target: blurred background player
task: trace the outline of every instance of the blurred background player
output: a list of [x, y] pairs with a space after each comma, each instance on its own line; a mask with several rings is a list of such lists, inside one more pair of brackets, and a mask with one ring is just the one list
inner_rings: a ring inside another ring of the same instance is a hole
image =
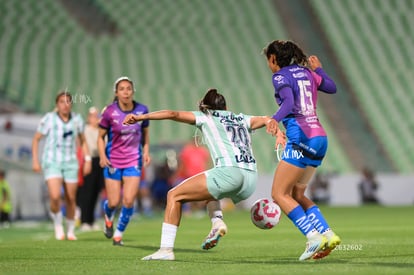
[[148, 120], [159, 120], [168, 119], [193, 125], [200, 129], [214, 161], [215, 167], [187, 179], [169, 191], [167, 197], [167, 202], [162, 229], [160, 249], [153, 254], [146, 256], [141, 260], [175, 260], [173, 249], [177, 231], [182, 215], [182, 203], [192, 201], [208, 201], [207, 206], [212, 223], [212, 228], [202, 245], [202, 249], [209, 249], [215, 246], [221, 237], [227, 233], [227, 227], [223, 220], [223, 216], [218, 200], [227, 197], [232, 199], [235, 204], [246, 199], [256, 190], [257, 172], [256, 161], [252, 153], [250, 131], [263, 127], [270, 118], [266, 117], [257, 117], [240, 114], [235, 114], [227, 110], [226, 102], [224, 96], [218, 93], [216, 89], [209, 89], [199, 104], [199, 111], [174, 111], [166, 110], [140, 115], [128, 115], [123, 122], [129, 125], [133, 125], [137, 122]]
[[[274, 176], [272, 190], [272, 197], [288, 217], [308, 240], [305, 250], [298, 260], [324, 257], [342, 241], [330, 228], [317, 205], [305, 196], [306, 187], [316, 170], [316, 167], [320, 166], [327, 150], [328, 143], [326, 133], [319, 121], [316, 111], [318, 90], [331, 94], [336, 93], [336, 84], [324, 71], [318, 58], [314, 56], [306, 57], [301, 48], [291, 41], [274, 40], [264, 48], [263, 52], [267, 59], [268, 66], [273, 74], [272, 78], [275, 99], [279, 107], [278, 111], [274, 114], [269, 126], [274, 126], [282, 122], [286, 130], [287, 141], [281, 160], [278, 164]], [[310, 69], [305, 66], [309, 65]]]
[[[175, 175], [174, 185], [178, 184], [184, 180], [205, 171], [211, 167], [211, 161], [210, 155], [207, 148], [200, 144], [196, 144], [196, 137], [190, 139], [184, 146], [181, 151], [179, 155], [178, 166]], [[192, 213], [199, 217], [204, 216], [206, 208], [206, 202], [198, 201], [183, 204], [183, 210], [184, 214], [188, 214]]]
[[[78, 176], [79, 164], [76, 153], [77, 149], [77, 140], [82, 147], [85, 158], [85, 174], [89, 173], [91, 168], [89, 151], [85, 143], [84, 130], [84, 121], [80, 114], [72, 112], [72, 97], [68, 92], [64, 91], [58, 94], [55, 99], [56, 107], [56, 111], [45, 114], [41, 120], [32, 141], [32, 165], [33, 171], [38, 172], [43, 171], [48, 188], [50, 204], [50, 215], [54, 223], [55, 237], [58, 240], [65, 240], [61, 207], [61, 190], [64, 189], [64, 197], [66, 209], [66, 214], [67, 240], [76, 240], [75, 231], [75, 222], [76, 196], [78, 184]], [[39, 141], [46, 136], [45, 144], [43, 150], [42, 160], [40, 165], [38, 152], [39, 148]]]
[[311, 200], [318, 204], [325, 204], [329, 203], [330, 198], [329, 189], [329, 184], [328, 175], [324, 175], [321, 173], [316, 172], [313, 178], [309, 186], [310, 190], [310, 194]]
[[5, 177], [6, 175], [4, 170], [0, 169], [0, 228], [7, 228], [10, 226], [11, 222], [11, 214], [12, 208], [11, 195], [10, 186], [6, 180]]
[[97, 143], [99, 132], [99, 110], [95, 107], [91, 107], [88, 112], [87, 121], [84, 133], [86, 142], [90, 153], [92, 168], [91, 172], [83, 177], [83, 181], [78, 190], [78, 204], [80, 208], [80, 216], [81, 230], [84, 231], [95, 230], [99, 228], [95, 223], [95, 210], [99, 195], [104, 187], [103, 169], [99, 163], [99, 155]]
[[358, 185], [361, 201], [364, 204], [374, 204], [378, 203], [377, 193], [378, 185], [375, 175], [374, 171], [367, 167], [364, 167], [361, 172], [362, 177]]
[[153, 199], [151, 196], [151, 190], [150, 185], [146, 177], [146, 171], [145, 167], [141, 167], [141, 178], [139, 188], [138, 190], [136, 203], [137, 205], [137, 211], [147, 217], [151, 217], [153, 214]]
[[175, 175], [175, 170], [171, 166], [169, 162], [169, 157], [167, 156], [163, 161], [155, 166], [154, 171], [154, 177], [151, 186], [151, 192], [154, 204], [154, 208], [158, 210], [164, 211], [166, 206], [167, 194], [168, 192], [173, 186], [178, 184]]
[[[148, 113], [148, 109], [146, 105], [136, 102], [133, 98], [135, 91], [133, 82], [127, 77], [120, 77], [115, 81], [114, 88], [115, 98], [113, 102], [104, 108], [99, 125], [99, 130], [98, 147], [100, 159], [100, 164], [104, 170], [105, 186], [107, 199], [104, 203], [105, 221], [105, 228], [104, 233], [107, 238], [113, 238], [113, 245], [123, 245], [122, 238], [125, 230], [129, 222], [134, 210], [134, 203], [136, 199], [140, 183], [142, 165], [147, 166], [150, 162], [149, 145], [149, 121], [145, 121], [129, 126], [122, 123], [127, 114], [132, 114], [136, 115]], [[120, 204], [121, 200], [121, 189], [122, 191], [122, 205], [115, 234], [113, 230], [113, 222], [115, 215], [115, 211]]]

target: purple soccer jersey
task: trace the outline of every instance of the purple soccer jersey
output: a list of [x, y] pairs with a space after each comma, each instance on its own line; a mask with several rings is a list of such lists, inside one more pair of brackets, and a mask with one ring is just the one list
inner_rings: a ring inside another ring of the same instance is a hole
[[[293, 65], [284, 67], [273, 75], [273, 83], [275, 90], [275, 96], [277, 104], [282, 107], [277, 112], [283, 112], [282, 105], [283, 101], [279, 93], [281, 91], [286, 87], [290, 87], [293, 94], [288, 96], [293, 96], [293, 108], [288, 111], [287, 117], [295, 119], [298, 125], [306, 136], [310, 138], [317, 136], [326, 136], [326, 133], [319, 121], [316, 111], [317, 102], [318, 88], [322, 82], [322, 77], [316, 73], [304, 67], [296, 65]], [[278, 118], [278, 113], [273, 116]]]
[[141, 168], [142, 164], [142, 152], [141, 148], [143, 135], [142, 133], [143, 129], [149, 126], [149, 120], [144, 121], [130, 125], [124, 125], [123, 122], [126, 116], [131, 113], [138, 115], [148, 113], [148, 107], [134, 101], [134, 107], [132, 111], [125, 112], [120, 109], [117, 102], [114, 102], [105, 108], [102, 114], [99, 126], [107, 130], [108, 138], [106, 149], [106, 154], [110, 162], [112, 167], [117, 168], [137, 167]]

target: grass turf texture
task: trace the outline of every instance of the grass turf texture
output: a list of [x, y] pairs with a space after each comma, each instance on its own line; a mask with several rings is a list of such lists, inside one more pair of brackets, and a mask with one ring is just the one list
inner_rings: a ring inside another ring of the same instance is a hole
[[250, 214], [246, 211], [225, 212], [225, 218], [229, 231], [216, 248], [205, 252], [201, 248], [202, 241], [212, 227], [207, 217], [201, 218], [183, 217], [177, 236], [175, 252], [176, 261], [140, 261], [142, 257], [154, 252], [159, 247], [162, 217], [147, 219], [134, 216], [124, 236], [125, 247], [114, 247], [111, 240], [106, 239], [102, 232], [78, 233], [78, 241], [56, 241], [50, 223], [42, 223], [27, 228], [14, 224], [10, 229], [0, 229], [0, 274], [16, 274], [20, 273], [43, 274], [230, 274], [413, 274], [414, 266], [414, 230], [413, 207], [395, 207], [366, 206], [341, 208], [321, 207], [330, 224], [342, 239], [342, 244], [325, 259], [299, 262], [298, 258], [305, 248], [305, 239], [284, 214], [279, 225], [270, 230], [262, 230], [255, 227], [250, 220]]

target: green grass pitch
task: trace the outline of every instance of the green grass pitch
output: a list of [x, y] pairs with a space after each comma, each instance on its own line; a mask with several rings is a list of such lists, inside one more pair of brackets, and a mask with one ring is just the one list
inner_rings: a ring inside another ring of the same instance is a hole
[[230, 230], [214, 249], [205, 252], [201, 248], [202, 241], [209, 231], [211, 225], [208, 218], [183, 217], [177, 236], [175, 246], [176, 261], [140, 261], [142, 257], [154, 252], [159, 247], [162, 215], [151, 219], [134, 216], [124, 236], [125, 247], [113, 247], [111, 240], [107, 240], [101, 232], [78, 233], [78, 241], [54, 241], [51, 223], [47, 222], [28, 227], [17, 224], [8, 229], [0, 229], [0, 274], [198, 274], [371, 274], [414, 274], [414, 207], [389, 207], [375, 206], [353, 207], [326, 207], [320, 207], [331, 226], [342, 239], [342, 244], [325, 259], [299, 262], [298, 258], [305, 248], [305, 238], [291, 223], [284, 214], [278, 226], [270, 230], [260, 230], [251, 223], [248, 211], [225, 212], [225, 220]]

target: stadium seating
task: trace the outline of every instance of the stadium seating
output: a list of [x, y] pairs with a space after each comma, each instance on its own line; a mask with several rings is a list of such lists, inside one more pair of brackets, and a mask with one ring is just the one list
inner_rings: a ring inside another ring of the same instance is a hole
[[412, 89], [414, 83], [411, 60], [413, 45], [412, 29], [414, 25], [414, 19], [412, 15], [413, 5], [412, 1], [389, 1], [385, 0], [371, 1], [329, 1], [317, 0], [312, 2], [326, 28], [327, 33], [348, 76], [357, 94], [360, 103], [368, 114], [374, 128], [384, 147], [401, 172], [411, 172], [414, 164], [414, 141], [411, 136], [414, 131], [414, 120], [411, 119], [414, 100]]

